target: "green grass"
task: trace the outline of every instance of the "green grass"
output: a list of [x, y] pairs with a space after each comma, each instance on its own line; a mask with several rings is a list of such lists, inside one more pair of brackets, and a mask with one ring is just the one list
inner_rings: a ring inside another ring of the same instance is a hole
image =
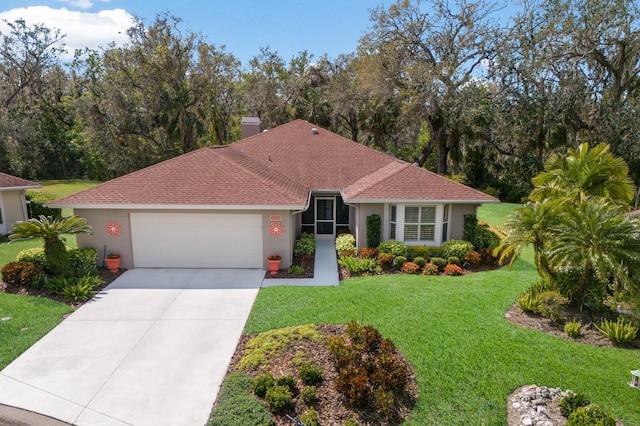
[[503, 226], [512, 212], [517, 208], [521, 207], [523, 204], [511, 203], [500, 203], [498, 204], [485, 204], [478, 208], [477, 215], [479, 220], [488, 222], [491, 226]]
[[[344, 323], [354, 319], [373, 325], [394, 342], [414, 366], [419, 387], [419, 398], [407, 425], [506, 425], [506, 398], [516, 388], [527, 383], [569, 389], [582, 393], [622, 420], [627, 425], [640, 425], [640, 392], [629, 387], [630, 370], [638, 368], [640, 361], [639, 351], [596, 347], [560, 339], [511, 324], [504, 317], [504, 313], [522, 291], [535, 282], [538, 276], [529, 249], [516, 264], [511, 272], [507, 268], [457, 277], [431, 277], [407, 275], [391, 275], [354, 278], [344, 281], [340, 287], [273, 287], [260, 290], [244, 331], [250, 333], [299, 324]], [[479, 218], [493, 224], [504, 224], [505, 216], [518, 205], [500, 205], [485, 206], [479, 213]]]
[[62, 197], [74, 194], [75, 193], [95, 186], [101, 183], [100, 181], [86, 180], [77, 179], [75, 180], [47, 180], [39, 181], [38, 183], [44, 186], [33, 191], [38, 192], [49, 193], [58, 197]]
[[72, 311], [68, 305], [44, 298], [0, 293], [0, 371], [63, 320], [62, 316]]
[[12, 243], [6, 242], [0, 243], [0, 268], [6, 264], [15, 261], [17, 255], [20, 251], [36, 247], [42, 247], [43, 243], [42, 239], [34, 239], [32, 240], [27, 240], [11, 242]]

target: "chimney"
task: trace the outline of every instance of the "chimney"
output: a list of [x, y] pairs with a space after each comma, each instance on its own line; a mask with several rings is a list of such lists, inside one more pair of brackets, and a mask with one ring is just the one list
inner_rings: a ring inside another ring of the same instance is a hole
[[261, 123], [259, 117], [243, 117], [241, 121], [241, 135], [242, 139], [259, 134], [260, 132], [260, 125]]

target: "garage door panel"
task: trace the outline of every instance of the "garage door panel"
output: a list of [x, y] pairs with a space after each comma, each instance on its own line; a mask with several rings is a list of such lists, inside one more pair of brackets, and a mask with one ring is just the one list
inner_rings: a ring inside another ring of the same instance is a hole
[[200, 214], [187, 214], [131, 213], [134, 262], [136, 267], [216, 268], [262, 268], [262, 215]]

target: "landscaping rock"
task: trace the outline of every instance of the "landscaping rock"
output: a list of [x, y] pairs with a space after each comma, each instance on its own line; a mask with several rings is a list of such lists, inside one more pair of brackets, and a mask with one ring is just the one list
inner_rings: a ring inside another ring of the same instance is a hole
[[566, 425], [566, 420], [559, 411], [558, 404], [561, 399], [568, 393], [558, 388], [550, 388], [542, 386], [531, 385], [527, 385], [517, 389], [509, 396], [507, 405], [508, 423], [511, 426], [551, 426]]

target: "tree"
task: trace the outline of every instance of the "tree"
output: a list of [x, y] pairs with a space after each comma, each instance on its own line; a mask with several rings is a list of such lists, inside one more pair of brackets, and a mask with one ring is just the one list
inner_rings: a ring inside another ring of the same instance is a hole
[[91, 226], [87, 223], [86, 219], [76, 216], [65, 218], [57, 218], [41, 216], [37, 219], [34, 218], [27, 221], [16, 222], [13, 226], [12, 231], [9, 237], [10, 241], [15, 241], [36, 238], [43, 238], [44, 242], [44, 253], [48, 268], [50, 268], [53, 275], [63, 274], [67, 271], [68, 262], [65, 245], [60, 238], [61, 235], [90, 234]]

